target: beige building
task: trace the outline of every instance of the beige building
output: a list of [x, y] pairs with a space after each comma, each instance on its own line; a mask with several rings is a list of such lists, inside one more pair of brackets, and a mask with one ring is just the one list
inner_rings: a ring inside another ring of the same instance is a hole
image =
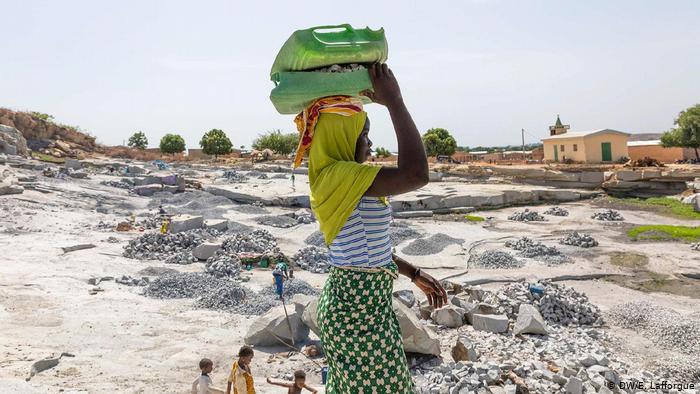
[[627, 145], [629, 134], [620, 131], [608, 129], [601, 129], [590, 131], [568, 132], [543, 139], [544, 149], [544, 161], [562, 162], [568, 160], [585, 163], [597, 163], [614, 162], [629, 157], [628, 149]]
[[550, 137], [543, 139], [544, 162], [563, 162], [568, 160], [584, 163], [598, 163], [615, 162], [629, 157], [627, 144], [630, 134], [610, 129], [603, 129], [588, 131], [569, 132], [569, 125], [563, 125], [558, 115], [555, 125], [549, 127]]

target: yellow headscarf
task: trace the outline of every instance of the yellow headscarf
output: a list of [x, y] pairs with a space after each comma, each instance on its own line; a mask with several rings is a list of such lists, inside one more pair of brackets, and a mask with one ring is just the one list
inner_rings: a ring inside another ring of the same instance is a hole
[[355, 151], [356, 143], [363, 129], [367, 116], [366, 112], [362, 111], [350, 116], [346, 116], [328, 113], [323, 113], [319, 116], [309, 154], [309, 178], [311, 193], [311, 207], [320, 225], [327, 246], [333, 241], [358, 203], [361, 198], [372, 184], [381, 167], [360, 164], [355, 161]]

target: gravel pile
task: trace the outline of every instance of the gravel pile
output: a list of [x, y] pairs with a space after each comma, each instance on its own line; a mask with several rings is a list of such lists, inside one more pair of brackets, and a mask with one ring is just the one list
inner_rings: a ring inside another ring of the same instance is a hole
[[587, 325], [601, 325], [603, 321], [599, 308], [591, 303], [585, 294], [578, 292], [572, 288], [549, 281], [543, 281], [538, 284], [544, 288], [542, 295], [530, 290], [527, 283], [523, 282], [511, 283], [501, 288], [492, 299], [493, 303], [497, 303], [502, 311], [511, 319], [515, 319], [521, 303], [531, 304], [537, 307], [545, 320], [553, 324], [578, 326]]
[[122, 181], [109, 180], [107, 181], [101, 181], [100, 184], [107, 186], [123, 189], [129, 190], [133, 188], [135, 186], [134, 185], [128, 182], [122, 180]]
[[238, 282], [223, 278], [217, 278], [206, 273], [173, 273], [161, 276], [150, 282], [145, 288], [144, 295], [152, 298], [165, 299], [195, 299], [194, 306], [202, 308], [224, 310], [246, 314], [263, 314], [271, 307], [260, 300], [256, 293], [242, 286]]
[[256, 221], [258, 224], [270, 226], [278, 228], [289, 228], [297, 225], [298, 224], [297, 220], [290, 216], [284, 215], [278, 215], [274, 216], [270, 215], [271, 216], [264, 216], [256, 218]]
[[136, 278], [126, 275], [122, 275], [121, 277], [115, 278], [115, 282], [119, 284], [130, 286], [147, 286], [149, 282], [149, 278], [145, 277], [140, 278]]
[[269, 212], [263, 207], [256, 205], [251, 205], [253, 204], [249, 205], [238, 205], [233, 207], [232, 209], [238, 212], [246, 214], [265, 214]]
[[411, 239], [415, 239], [421, 237], [421, 234], [406, 223], [401, 221], [392, 221], [390, 224], [390, 237], [393, 246], [397, 246], [399, 244], [403, 242]]
[[318, 247], [313, 245], [311, 246], [307, 246], [299, 250], [291, 259], [295, 264], [304, 270], [316, 273], [326, 273], [330, 271], [328, 249]]
[[[285, 299], [290, 298], [297, 294], [301, 294], [313, 296], [317, 296], [320, 294], [319, 290], [302, 280], [297, 278], [293, 278], [284, 282], [283, 293]], [[273, 299], [278, 297], [277, 295], [275, 286], [271, 285], [271, 286], [263, 288], [258, 294], [260, 297]]]
[[275, 237], [266, 230], [260, 229], [253, 230], [255, 231], [244, 233], [239, 233], [223, 241], [222, 248], [226, 251], [232, 253], [238, 253], [245, 252], [258, 253], [268, 255], [276, 255], [280, 253]]
[[647, 301], [635, 301], [617, 305], [608, 312], [608, 320], [613, 324], [639, 332], [663, 348], [689, 354], [695, 354], [700, 353], [700, 319], [686, 317], [671, 309], [653, 304]]
[[536, 259], [550, 265], [558, 265], [572, 261], [565, 256], [555, 247], [550, 247], [526, 237], [522, 237], [517, 240], [510, 240], [505, 242], [505, 246], [520, 251], [519, 255], [523, 257], [532, 258]]
[[418, 255], [431, 255], [439, 253], [449, 246], [455, 244], [460, 245], [466, 242], [462, 239], [453, 238], [443, 233], [437, 233], [428, 238], [422, 238], [414, 240], [401, 251], [405, 254], [417, 256]]
[[232, 183], [241, 183], [245, 182], [249, 179], [246, 175], [239, 173], [235, 170], [226, 170], [225, 172], [224, 170], [223, 178]]
[[519, 268], [525, 264], [507, 252], [498, 250], [487, 250], [471, 260], [469, 264], [479, 268], [494, 269], [500, 269]]
[[694, 243], [690, 245], [691, 250], [700, 251], [700, 243]]
[[227, 278], [240, 278], [241, 264], [240, 258], [236, 255], [223, 253], [220, 251], [208, 259], [205, 266], [205, 271], [210, 274], [218, 278], [226, 277]]
[[[608, 387], [611, 383], [640, 381], [645, 383], [662, 381], [661, 376], [630, 366], [618, 358], [605, 345], [610, 339], [604, 331], [594, 328], [566, 327], [550, 327], [548, 337], [534, 335], [514, 336], [475, 331], [469, 327], [462, 334], [466, 340], [472, 344], [479, 355], [478, 361], [444, 362], [437, 358], [421, 364], [412, 369], [418, 393], [430, 394], [437, 393], [544, 393], [558, 392], [583, 393], [611, 393], [600, 386]], [[451, 344], [456, 343], [456, 337], [442, 335]], [[516, 385], [516, 378], [523, 387]], [[678, 382], [688, 382], [691, 380], [679, 380]]]
[[356, 64], [345, 64], [341, 65], [337, 64], [315, 70], [313, 71], [320, 72], [341, 73], [357, 71], [366, 69], [365, 65], [360, 64]]
[[164, 220], [159, 215], [152, 213], [148, 213], [145, 217], [141, 217], [137, 218], [136, 222], [135, 227], [142, 227], [145, 229], [153, 229], [160, 228]]
[[546, 215], [559, 216], [568, 216], [569, 214], [568, 210], [561, 208], [557, 206], [553, 206], [542, 213]]
[[671, 309], [650, 303], [646, 301], [634, 301], [614, 306], [606, 315], [607, 320], [616, 325], [632, 330], [644, 336], [661, 348], [670, 351], [669, 357], [655, 362], [658, 368], [657, 372], [666, 377], [687, 382], [700, 382], [700, 318], [691, 316], [684, 316]]
[[624, 219], [619, 212], [611, 209], [606, 210], [601, 212], [597, 212], [592, 215], [591, 218], [598, 220], [605, 221], [623, 221]]
[[523, 211], [519, 211], [514, 213], [507, 218], [510, 220], [523, 222], [540, 221], [546, 221], [545, 217], [541, 215], [535, 211], [530, 211], [528, 208]]
[[257, 175], [257, 179], [269, 179], [268, 175], [265, 173], [261, 173], [258, 177]]
[[598, 242], [593, 237], [588, 234], [582, 233], [575, 232], [567, 234], [563, 239], [559, 241], [561, 244], [586, 248], [598, 246]]
[[305, 243], [312, 246], [321, 247], [326, 247], [324, 238], [323, 234], [319, 231], [315, 231], [305, 239]]
[[174, 234], [170, 233], [162, 234], [158, 232], [146, 233], [130, 241], [124, 248], [123, 254], [125, 257], [145, 260], [164, 260], [168, 263], [188, 263], [198, 261], [191, 254], [191, 250], [206, 240], [219, 235], [218, 231], [211, 229], [196, 229], [188, 231]]

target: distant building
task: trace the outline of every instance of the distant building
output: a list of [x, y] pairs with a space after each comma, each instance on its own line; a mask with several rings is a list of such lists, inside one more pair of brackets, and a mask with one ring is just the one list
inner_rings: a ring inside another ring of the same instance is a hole
[[671, 147], [667, 148], [662, 146], [660, 139], [654, 139], [652, 140], [640, 140], [628, 141], [628, 148], [630, 160], [639, 160], [648, 157], [663, 163], [673, 163], [680, 160], [687, 160], [695, 157], [692, 149], [677, 147]]
[[489, 153], [483, 156], [483, 160], [488, 162], [511, 161], [521, 161], [530, 160], [532, 157], [532, 151], [501, 151]]
[[610, 129], [602, 129], [587, 131], [568, 132], [569, 126], [563, 125], [558, 115], [554, 126], [549, 127], [550, 137], [542, 139], [544, 152], [544, 161], [561, 162], [568, 160], [585, 163], [597, 163], [614, 162], [629, 157], [627, 144], [630, 134]]
[[463, 163], [467, 162], [482, 161], [484, 157], [488, 152], [486, 151], [473, 151], [467, 152], [463, 151], [459, 151], [452, 154], [452, 159]]

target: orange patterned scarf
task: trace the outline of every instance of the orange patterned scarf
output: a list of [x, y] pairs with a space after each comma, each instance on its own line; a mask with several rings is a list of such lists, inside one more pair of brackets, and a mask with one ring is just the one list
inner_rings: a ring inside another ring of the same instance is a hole
[[296, 116], [294, 121], [300, 134], [300, 139], [293, 165], [294, 169], [300, 166], [305, 154], [311, 146], [312, 141], [316, 124], [321, 113], [329, 113], [347, 116], [351, 116], [362, 111], [363, 107], [361, 100], [350, 96], [329, 96], [317, 100]]

